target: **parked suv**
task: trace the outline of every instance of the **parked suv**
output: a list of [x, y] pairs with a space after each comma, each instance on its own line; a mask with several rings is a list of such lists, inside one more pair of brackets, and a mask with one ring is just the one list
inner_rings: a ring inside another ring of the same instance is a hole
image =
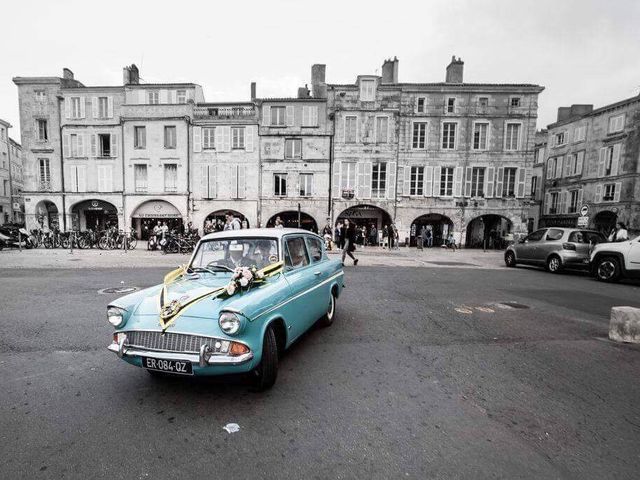
[[507, 267], [514, 267], [518, 264], [525, 264], [543, 266], [550, 272], [557, 273], [565, 268], [576, 269], [589, 269], [590, 250], [595, 245], [606, 241], [603, 235], [596, 231], [583, 229], [567, 228], [544, 228], [536, 231], [507, 248], [504, 259]]
[[622, 278], [640, 278], [640, 236], [632, 240], [613, 243], [604, 243], [595, 247], [592, 252], [590, 258], [591, 270], [595, 277], [599, 280], [607, 282], [614, 282]]

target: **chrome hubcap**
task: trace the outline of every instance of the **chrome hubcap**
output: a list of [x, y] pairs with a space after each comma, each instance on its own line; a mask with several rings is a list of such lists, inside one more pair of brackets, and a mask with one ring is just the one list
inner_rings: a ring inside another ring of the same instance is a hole
[[598, 273], [600, 277], [604, 279], [608, 279], [612, 277], [615, 271], [615, 267], [611, 261], [605, 261], [600, 264], [598, 268]]
[[333, 295], [330, 296], [330, 300], [329, 307], [327, 313], [327, 317], [330, 319], [332, 319], [334, 312], [334, 299]]
[[559, 260], [556, 258], [554, 258], [550, 260], [549, 267], [551, 271], [556, 271], [559, 267]]

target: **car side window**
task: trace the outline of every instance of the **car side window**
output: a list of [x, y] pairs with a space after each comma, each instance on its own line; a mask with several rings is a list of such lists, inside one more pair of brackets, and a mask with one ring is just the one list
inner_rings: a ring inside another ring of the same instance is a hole
[[544, 235], [546, 231], [546, 229], [542, 229], [534, 232], [528, 236], [526, 238], [527, 241], [540, 241]]
[[291, 237], [286, 239], [285, 246], [286, 244], [285, 253], [285, 266], [289, 267], [289, 269], [295, 269], [303, 267], [309, 264], [309, 257], [304, 239], [303, 237]]
[[559, 240], [563, 237], [564, 233], [564, 231], [560, 229], [549, 229], [547, 234], [545, 240], [550, 241], [555, 241]]
[[309, 236], [306, 237], [310, 255], [313, 263], [319, 262], [323, 259], [323, 255], [322, 242], [319, 238]]

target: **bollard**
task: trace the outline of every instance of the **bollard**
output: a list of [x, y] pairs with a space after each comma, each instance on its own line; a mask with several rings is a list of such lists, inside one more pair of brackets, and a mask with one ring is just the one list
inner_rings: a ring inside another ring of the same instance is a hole
[[73, 250], [74, 236], [74, 231], [72, 231], [69, 237], [70, 249], [70, 254], [73, 254]]
[[628, 306], [613, 306], [611, 310], [609, 330], [609, 338], [617, 342], [636, 343], [640, 343], [640, 309]]

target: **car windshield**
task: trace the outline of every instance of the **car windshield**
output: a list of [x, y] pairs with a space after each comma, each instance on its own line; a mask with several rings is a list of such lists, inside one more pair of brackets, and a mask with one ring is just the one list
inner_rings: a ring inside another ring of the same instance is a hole
[[265, 238], [233, 238], [215, 240], [209, 240], [201, 242], [190, 265], [191, 270], [200, 270], [205, 269], [213, 271], [231, 271], [238, 267], [255, 267], [259, 269], [278, 261], [278, 244], [275, 239]]

